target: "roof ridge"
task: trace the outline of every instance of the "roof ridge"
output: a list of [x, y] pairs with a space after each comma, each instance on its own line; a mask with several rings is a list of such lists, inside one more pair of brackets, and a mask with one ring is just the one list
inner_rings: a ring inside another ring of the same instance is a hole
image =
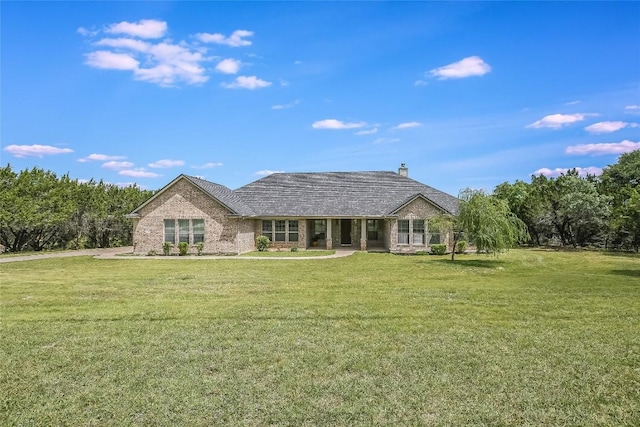
[[[240, 215], [251, 215], [254, 213], [252, 208], [242, 199], [242, 197], [233, 190], [222, 184], [216, 183], [199, 177], [183, 174], [184, 177], [203, 191], [213, 197], [234, 213]], [[207, 186], [212, 187], [217, 190], [217, 194], [213, 193]]]

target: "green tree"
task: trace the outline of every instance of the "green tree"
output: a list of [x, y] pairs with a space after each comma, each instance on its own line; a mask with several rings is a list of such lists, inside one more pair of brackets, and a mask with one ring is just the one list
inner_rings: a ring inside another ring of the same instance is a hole
[[581, 178], [576, 170], [572, 169], [557, 178], [549, 178], [542, 176], [532, 177], [532, 189], [542, 206], [542, 214], [539, 220], [539, 228], [544, 230], [549, 240], [557, 236], [562, 246], [583, 246], [600, 243], [606, 233], [606, 221], [609, 214], [609, 198], [599, 193], [593, 177]]
[[[497, 254], [529, 239], [526, 224], [511, 211], [506, 201], [494, 196], [488, 195], [480, 190], [465, 189], [459, 194], [460, 203], [457, 215], [442, 215], [429, 222], [444, 232], [453, 229], [453, 247], [455, 248], [458, 242], [464, 236], [472, 241], [478, 251]], [[455, 260], [455, 249], [451, 253], [451, 259]]]
[[568, 244], [575, 246], [584, 246], [601, 242], [606, 233], [607, 221], [609, 214], [609, 197], [598, 193], [594, 178], [580, 178], [576, 172], [569, 171], [566, 175], [562, 175], [555, 180], [558, 196], [558, 214], [565, 226], [565, 235]]
[[507, 182], [498, 185], [494, 190], [493, 195], [498, 198], [506, 201], [511, 211], [526, 224], [530, 236], [533, 243], [539, 246], [544, 235], [544, 227], [541, 220], [545, 212], [545, 203], [536, 190], [533, 185], [517, 179], [515, 183], [511, 184]]
[[640, 247], [640, 149], [621, 155], [616, 164], [606, 167], [601, 175], [598, 190], [611, 198], [611, 214], [608, 226], [607, 246], [639, 251]]
[[89, 247], [110, 247], [132, 244], [132, 222], [124, 217], [153, 194], [149, 191], [144, 191], [134, 185], [126, 187], [121, 187], [100, 181], [95, 186], [91, 201], [91, 210], [86, 219], [85, 231]]
[[20, 251], [27, 247], [37, 251], [60, 240], [60, 235], [65, 232], [65, 227], [73, 212], [73, 203], [70, 196], [73, 183], [66, 174], [59, 181], [54, 173], [35, 167], [30, 170], [26, 169], [17, 174], [13, 173], [8, 165], [1, 174], [3, 182], [10, 184], [0, 189], [0, 242], [11, 251]]
[[7, 250], [15, 252], [29, 248], [36, 250], [59, 247], [81, 248], [86, 247], [107, 247], [131, 244], [132, 223], [124, 216], [151, 196], [153, 192], [140, 190], [136, 185], [123, 188], [115, 185], [94, 182], [80, 183], [65, 175], [59, 178], [54, 173], [38, 168], [26, 169], [16, 174], [10, 165], [0, 168], [0, 242]]

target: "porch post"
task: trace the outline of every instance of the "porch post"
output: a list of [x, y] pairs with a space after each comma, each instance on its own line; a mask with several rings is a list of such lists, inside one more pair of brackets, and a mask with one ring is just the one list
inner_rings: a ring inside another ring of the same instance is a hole
[[326, 234], [325, 238], [326, 242], [326, 249], [331, 251], [332, 247], [332, 221], [329, 217], [326, 220]]
[[361, 227], [360, 246], [360, 250], [365, 251], [367, 250], [367, 237], [366, 228], [367, 222], [366, 218], [360, 219], [361, 223]]

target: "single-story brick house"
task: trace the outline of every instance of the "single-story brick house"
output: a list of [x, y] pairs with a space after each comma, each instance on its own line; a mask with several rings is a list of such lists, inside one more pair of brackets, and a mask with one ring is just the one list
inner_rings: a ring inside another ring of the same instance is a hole
[[379, 250], [402, 253], [428, 249], [433, 243], [445, 243], [451, 250], [451, 237], [429, 229], [429, 218], [442, 213], [456, 214], [458, 206], [457, 198], [409, 178], [404, 163], [398, 171], [303, 173], [275, 173], [234, 190], [193, 176], [180, 175], [156, 193], [128, 216], [134, 221], [134, 253], [145, 254], [154, 251], [161, 254], [163, 242], [172, 242], [175, 252], [179, 242], [189, 242], [191, 252], [196, 252], [196, 244], [203, 241], [205, 253], [236, 254], [255, 250], [257, 236], [268, 235], [272, 247], [305, 249], [314, 247], [325, 248], [349, 247], [361, 250]]

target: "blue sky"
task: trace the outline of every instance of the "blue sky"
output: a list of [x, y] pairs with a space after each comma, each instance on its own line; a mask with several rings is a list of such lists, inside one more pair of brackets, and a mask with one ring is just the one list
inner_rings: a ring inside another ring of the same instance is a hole
[[640, 148], [640, 2], [53, 2], [1, 2], [1, 161], [17, 170], [36, 166], [83, 180], [94, 178], [117, 184], [136, 183], [145, 189], [158, 189], [183, 172], [236, 188], [272, 172], [395, 170], [405, 162], [413, 178], [455, 195], [464, 187], [491, 189], [503, 181], [528, 180], [534, 172], [553, 176], [570, 167], [597, 173], [621, 154]]

